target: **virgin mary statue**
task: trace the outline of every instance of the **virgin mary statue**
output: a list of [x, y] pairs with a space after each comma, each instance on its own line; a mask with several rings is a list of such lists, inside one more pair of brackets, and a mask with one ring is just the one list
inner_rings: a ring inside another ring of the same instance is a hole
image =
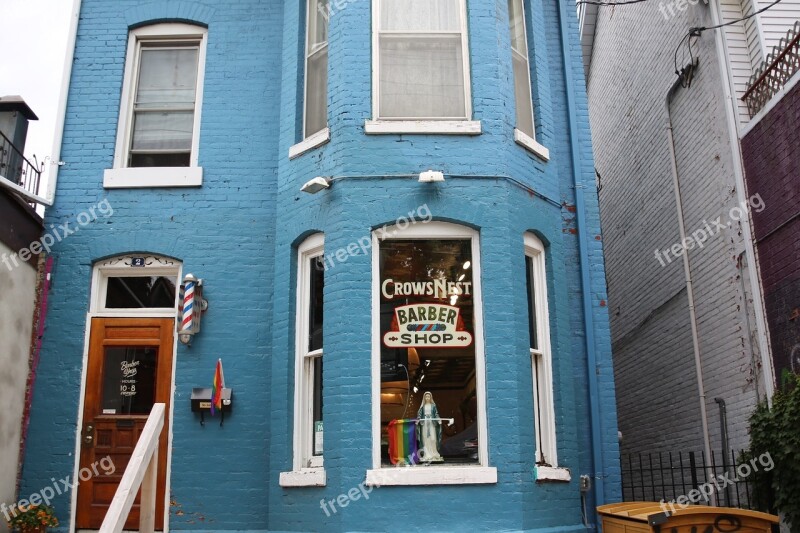
[[433, 400], [431, 392], [424, 392], [422, 403], [418, 411], [417, 416], [419, 448], [419, 454], [422, 462], [442, 462], [443, 460], [439, 453], [439, 448], [441, 444], [441, 422], [436, 405]]

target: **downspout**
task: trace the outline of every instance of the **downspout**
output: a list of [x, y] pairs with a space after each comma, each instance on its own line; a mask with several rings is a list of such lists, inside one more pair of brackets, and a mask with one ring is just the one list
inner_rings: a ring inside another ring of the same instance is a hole
[[[733, 81], [731, 77], [729, 56], [722, 29], [714, 30], [718, 65], [724, 93], [724, 105], [728, 137], [731, 153], [736, 192], [739, 205], [748, 205], [739, 137], [739, 122], [738, 111], [732, 88]], [[774, 373], [771, 359], [764, 305], [752, 230], [750, 223], [750, 208], [747, 215], [741, 221], [746, 258], [747, 258], [749, 280], [753, 301], [756, 324], [756, 334], [761, 358], [762, 370], [765, 378], [763, 382], [768, 404], [771, 408], [771, 401], [774, 391]], [[721, 22], [718, 0], [709, 0], [712, 26], [718, 26]]]
[[[699, 338], [692, 279], [688, 251], [682, 254], [690, 319], [700, 409], [705, 458], [704, 463], [707, 473], [707, 479], [712, 479], [712, 471], [710, 467], [711, 455], [710, 436], [708, 426], [708, 417], [706, 403], [706, 395], [704, 385], [701, 353], [699, 343]], [[664, 105], [666, 120], [667, 142], [669, 150], [671, 169], [679, 229], [680, 243], [686, 243], [687, 236], [685, 228], [684, 213], [674, 142], [670, 108], [671, 98], [686, 76], [691, 77], [697, 62], [687, 66], [676, 79], [666, 93]], [[716, 495], [711, 495], [712, 502], [716, 504]]]
[[61, 149], [65, 124], [67, 103], [76, 43], [81, 5], [81, 0], [73, 0], [73, 6], [70, 18], [70, 28], [68, 32], [59, 101], [56, 116], [56, 125], [51, 153], [51, 171], [49, 175], [47, 192], [44, 196], [51, 206], [55, 201], [55, 195], [59, 169], [61, 164]]
[[576, 202], [576, 218], [579, 245], [583, 311], [585, 328], [585, 345], [587, 356], [587, 368], [589, 391], [593, 466], [595, 474], [595, 506], [606, 504], [604, 492], [605, 470], [603, 455], [602, 424], [600, 408], [597, 355], [596, 351], [590, 274], [587, 218], [584, 193], [585, 186], [580, 176], [582, 161], [578, 140], [579, 136], [577, 124], [577, 109], [574, 92], [576, 88], [573, 71], [569, 22], [574, 15], [574, 4], [568, 9], [567, 0], [561, 0], [559, 18], [565, 77], [566, 97], [569, 125], [571, 155]]
[[[728, 462], [729, 444], [728, 425], [726, 403], [724, 399], [719, 397], [714, 399], [718, 405], [719, 409], [721, 433], [722, 433], [721, 443], [722, 447], [722, 462], [723, 472], [727, 473], [729, 466]], [[731, 506], [731, 493], [730, 488], [727, 484], [725, 487], [725, 506]]]

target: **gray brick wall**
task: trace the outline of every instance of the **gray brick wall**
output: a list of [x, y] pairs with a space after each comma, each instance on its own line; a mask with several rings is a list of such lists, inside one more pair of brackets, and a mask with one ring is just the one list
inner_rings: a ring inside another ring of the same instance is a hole
[[[675, 79], [673, 53], [690, 26], [711, 25], [708, 7], [701, 3], [666, 20], [654, 2], [600, 10], [589, 77], [589, 105], [597, 169], [601, 177], [600, 205], [606, 260], [619, 423], [623, 436], [622, 453], [702, 449], [702, 432], [684, 271], [681, 256], [662, 263], [655, 257], [655, 249], [664, 250], [680, 241], [666, 132], [665, 93]], [[687, 234], [705, 227], [706, 221], [715, 230], [702, 247], [688, 250], [694, 287], [712, 450], [722, 449], [717, 396], [727, 402], [730, 445], [739, 448], [747, 445], [747, 420], [756, 402], [754, 355], [746, 313], [750, 310], [737, 261], [744, 248], [739, 223], [730, 217], [730, 210], [737, 205], [731, 150], [728, 144], [721, 81], [712, 31], [705, 32], [696, 42], [692, 50], [700, 65], [690, 88], [679, 88], [670, 104]], [[719, 216], [724, 228], [718, 231], [712, 222]]]

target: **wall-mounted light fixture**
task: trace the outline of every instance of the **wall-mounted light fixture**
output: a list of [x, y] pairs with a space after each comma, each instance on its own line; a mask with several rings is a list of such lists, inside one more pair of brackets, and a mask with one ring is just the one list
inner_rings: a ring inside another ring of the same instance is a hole
[[197, 334], [200, 330], [201, 313], [208, 309], [208, 301], [202, 297], [203, 289], [203, 280], [196, 278], [190, 273], [185, 276], [180, 289], [180, 301], [178, 321], [178, 335], [180, 342], [186, 345], [190, 345], [192, 336]]
[[322, 190], [330, 187], [330, 180], [323, 177], [315, 177], [307, 182], [301, 187], [301, 191], [311, 194], [314, 194]]

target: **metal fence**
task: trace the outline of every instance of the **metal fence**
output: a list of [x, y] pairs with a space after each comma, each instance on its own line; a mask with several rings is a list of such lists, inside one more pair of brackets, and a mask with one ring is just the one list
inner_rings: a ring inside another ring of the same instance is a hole
[[[716, 506], [722, 506], [765, 511], [770, 509], [759, 508], [759, 502], [767, 502], [761, 506], [771, 507], [772, 501], [771, 494], [759, 494], [752, 476], [754, 469], [765, 469], [770, 467], [757, 462], [741, 461], [742, 453], [732, 450], [725, 454], [712, 452], [711, 460], [707, 462], [704, 453], [689, 451], [625, 454], [621, 454], [623, 500], [627, 502], [643, 501], [668, 502], [676, 501], [680, 496], [689, 496], [694, 489], [707, 496], [712, 493], [716, 496]], [[707, 505], [714, 505], [713, 498], [705, 497], [700, 503]]]
[[0, 175], [34, 195], [38, 195], [41, 173], [13, 144], [7, 137], [0, 132]]
[[794, 25], [772, 50], [751, 77], [747, 90], [742, 98], [746, 103], [751, 116], [755, 116], [766, 104], [789, 80], [800, 68], [800, 21], [796, 21]]

